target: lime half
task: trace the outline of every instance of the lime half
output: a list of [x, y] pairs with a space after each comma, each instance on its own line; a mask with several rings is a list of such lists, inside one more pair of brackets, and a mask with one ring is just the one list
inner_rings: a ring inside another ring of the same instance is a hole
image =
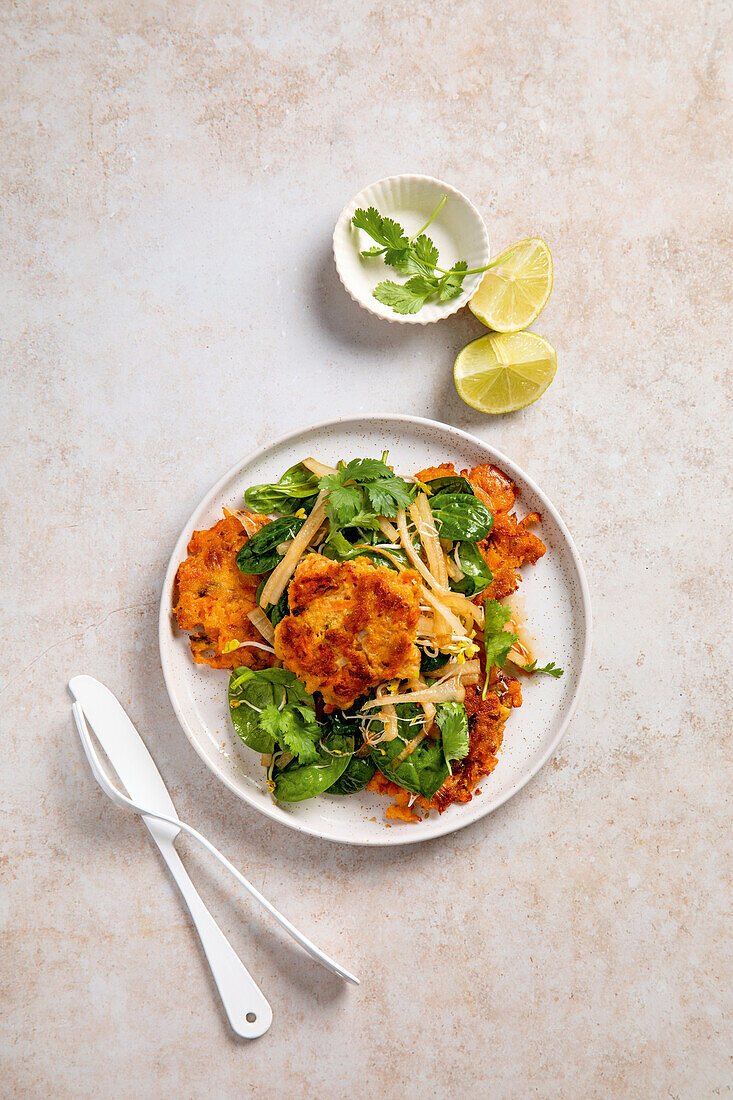
[[496, 414], [514, 411], [530, 405], [544, 393], [554, 378], [557, 365], [556, 352], [547, 340], [532, 332], [490, 333], [471, 342], [459, 354], [454, 365], [454, 379], [459, 394], [468, 404], [485, 413]]
[[520, 240], [491, 261], [498, 265], [488, 270], [468, 306], [478, 319], [488, 327], [501, 332], [516, 332], [532, 324], [548, 300], [553, 284], [553, 269], [551, 253], [543, 240], [539, 238]]

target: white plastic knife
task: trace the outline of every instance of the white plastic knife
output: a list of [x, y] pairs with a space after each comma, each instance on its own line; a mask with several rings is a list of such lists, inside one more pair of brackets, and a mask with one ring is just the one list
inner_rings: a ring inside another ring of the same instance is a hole
[[[254, 1039], [266, 1033], [272, 1022], [271, 1007], [204, 904], [185, 870], [173, 843], [180, 830], [164, 822], [143, 816], [143, 820], [168, 867], [190, 912], [232, 1028], [238, 1035]], [[82, 675], [73, 678], [69, 683], [70, 690], [79, 703], [98, 740], [131, 798], [168, 817], [179, 818], [161, 776], [143, 741], [119, 702], [103, 684], [91, 677]]]

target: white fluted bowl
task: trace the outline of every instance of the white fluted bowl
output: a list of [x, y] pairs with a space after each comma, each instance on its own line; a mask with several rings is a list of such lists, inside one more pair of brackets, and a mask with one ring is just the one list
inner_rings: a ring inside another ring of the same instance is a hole
[[380, 214], [392, 218], [401, 224], [409, 235], [415, 234], [429, 218], [445, 194], [448, 199], [426, 232], [438, 247], [440, 266], [448, 270], [457, 260], [466, 260], [469, 270], [484, 266], [490, 258], [488, 234], [481, 215], [465, 195], [445, 182], [429, 176], [407, 174], [382, 179], [364, 189], [345, 206], [337, 221], [333, 237], [333, 250], [337, 271], [344, 286], [353, 299], [370, 313], [392, 322], [424, 325], [453, 315], [469, 301], [482, 279], [481, 273], [465, 277], [461, 295], [447, 302], [430, 301], [417, 314], [400, 315], [373, 297], [373, 290], [380, 281], [387, 280], [403, 283], [406, 279], [385, 265], [381, 257], [363, 258], [359, 252], [375, 244], [366, 233], [353, 227], [351, 219], [358, 208], [376, 207]]

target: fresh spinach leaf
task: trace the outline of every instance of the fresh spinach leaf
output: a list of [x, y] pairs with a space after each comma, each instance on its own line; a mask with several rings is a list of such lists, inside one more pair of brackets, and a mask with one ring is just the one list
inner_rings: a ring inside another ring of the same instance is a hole
[[342, 774], [329, 789], [328, 793], [332, 795], [349, 795], [363, 790], [368, 784], [376, 770], [375, 764], [368, 758], [353, 756]]
[[457, 540], [479, 541], [487, 536], [493, 525], [493, 516], [485, 504], [476, 497], [461, 493], [440, 493], [428, 499], [430, 507], [440, 537]]
[[277, 800], [285, 802], [297, 802], [322, 794], [336, 782], [346, 769], [354, 751], [354, 737], [335, 733], [327, 736], [324, 742], [317, 747], [318, 761], [308, 765], [301, 765], [294, 759], [282, 770], [275, 769], [272, 778], [274, 785], [272, 793]]
[[459, 494], [463, 494], [471, 496], [475, 495], [473, 488], [468, 480], [464, 477], [457, 475], [445, 475], [430, 480], [423, 483], [431, 490], [431, 499], [440, 493]]
[[236, 563], [241, 572], [248, 574], [259, 574], [271, 572], [281, 562], [281, 555], [276, 551], [279, 545], [293, 538], [304, 524], [305, 519], [298, 517], [284, 517], [269, 523], [243, 545], [237, 554]]
[[245, 744], [259, 753], [271, 753], [275, 747], [276, 739], [261, 723], [261, 715], [270, 705], [279, 708], [283, 703], [296, 704], [312, 709], [315, 717], [313, 698], [294, 674], [284, 669], [272, 668], [256, 671], [240, 666], [232, 672], [229, 685], [229, 701], [231, 720], [235, 731]]
[[441, 732], [442, 746], [445, 760], [452, 775], [452, 770], [450, 766], [450, 761], [465, 758], [469, 751], [469, 729], [466, 708], [462, 703], [454, 702], [450, 702], [437, 705], [436, 710], [435, 721]]
[[458, 544], [457, 557], [464, 575], [460, 581], [449, 580], [451, 589], [459, 592], [470, 598], [484, 590], [493, 581], [493, 575], [480, 551], [474, 542], [463, 541]]
[[[397, 768], [392, 768], [392, 761], [402, 752], [406, 745], [419, 731], [420, 724], [411, 725], [406, 722], [400, 728], [400, 733], [395, 739], [370, 746], [370, 757], [385, 777], [412, 793], [419, 794], [429, 800], [442, 785], [449, 774], [448, 764], [445, 759], [441, 742], [426, 737]], [[421, 712], [416, 705], [407, 703], [395, 706], [399, 719], [414, 720]], [[378, 723], [374, 723], [373, 730], [378, 730]]]
[[[375, 540], [375, 532], [364, 532], [349, 528], [346, 532], [337, 531], [334, 535], [330, 537], [323, 549], [323, 555], [333, 560], [342, 561], [352, 560], [361, 556], [365, 556], [376, 566], [396, 569], [391, 560], [377, 551], [368, 549], [369, 545]], [[406, 553], [400, 547], [390, 547], [389, 554], [406, 567], [409, 567], [409, 560]], [[352, 544], [345, 534], [353, 535], [358, 545]]]
[[318, 490], [317, 486], [318, 478], [300, 462], [288, 469], [276, 483], [268, 483], [252, 486], [245, 492], [244, 499], [246, 505], [250, 510], [264, 514], [279, 513], [283, 515], [289, 515], [304, 508], [307, 513], [312, 509]]

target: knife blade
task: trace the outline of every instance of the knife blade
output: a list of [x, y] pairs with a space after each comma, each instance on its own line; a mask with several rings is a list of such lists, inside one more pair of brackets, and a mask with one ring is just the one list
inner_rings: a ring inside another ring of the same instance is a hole
[[[81, 705], [85, 715], [97, 738], [132, 799], [175, 819], [178, 815], [167, 788], [144, 742], [120, 703], [109, 689], [91, 676], [79, 675], [69, 681], [69, 688]], [[158, 823], [166, 835], [177, 835], [172, 826]], [[146, 821], [148, 828], [154, 822]]]

